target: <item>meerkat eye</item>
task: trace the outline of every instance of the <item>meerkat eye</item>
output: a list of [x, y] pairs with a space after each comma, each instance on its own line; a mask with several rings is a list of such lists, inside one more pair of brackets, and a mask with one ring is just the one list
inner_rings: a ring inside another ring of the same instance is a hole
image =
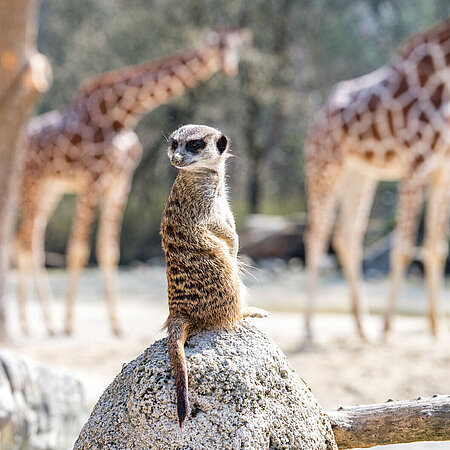
[[198, 140], [192, 140], [187, 142], [186, 147], [187, 150], [193, 152], [197, 152], [202, 149], [206, 147], [206, 143], [204, 140], [200, 139]]
[[178, 146], [178, 142], [176, 140], [172, 140], [171, 144], [171, 148], [172, 150], [176, 150]]

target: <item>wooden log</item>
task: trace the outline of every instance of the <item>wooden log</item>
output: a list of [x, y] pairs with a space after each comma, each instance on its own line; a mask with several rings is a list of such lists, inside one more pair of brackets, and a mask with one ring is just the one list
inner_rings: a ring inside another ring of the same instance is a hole
[[420, 397], [415, 400], [405, 401], [394, 401], [390, 400], [382, 404], [377, 404], [345, 407], [326, 412], [331, 422], [337, 444], [340, 449], [359, 448], [365, 448], [382, 445], [423, 441], [439, 441], [450, 440], [450, 395], [436, 395], [430, 398], [424, 398]]

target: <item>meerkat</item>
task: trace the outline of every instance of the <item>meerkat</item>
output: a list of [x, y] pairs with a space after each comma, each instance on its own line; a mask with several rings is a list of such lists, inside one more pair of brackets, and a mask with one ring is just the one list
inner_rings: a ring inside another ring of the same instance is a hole
[[185, 358], [184, 346], [188, 337], [202, 330], [231, 328], [245, 317], [264, 317], [269, 314], [261, 309], [245, 307], [244, 292], [237, 256], [238, 250], [238, 236], [236, 232], [234, 218], [228, 203], [225, 182], [225, 162], [228, 156], [229, 143], [228, 138], [216, 129], [202, 125], [186, 125], [173, 132], [169, 140], [168, 155], [172, 164], [179, 170], [163, 212], [161, 227], [162, 245], [165, 255], [168, 286], [168, 296], [169, 314], [166, 324], [168, 335], [168, 352], [173, 367], [177, 398], [177, 412], [181, 430], [189, 411], [187, 370]]

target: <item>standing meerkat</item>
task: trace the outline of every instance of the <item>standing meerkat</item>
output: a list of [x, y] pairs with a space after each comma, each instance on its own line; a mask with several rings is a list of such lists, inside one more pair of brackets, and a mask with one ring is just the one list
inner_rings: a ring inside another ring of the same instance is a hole
[[188, 337], [202, 330], [215, 329], [229, 329], [246, 317], [264, 317], [268, 314], [261, 309], [245, 307], [244, 292], [237, 258], [238, 242], [234, 219], [228, 203], [225, 182], [225, 162], [228, 156], [228, 139], [219, 130], [201, 125], [185, 125], [170, 135], [168, 154], [171, 162], [179, 171], [164, 209], [161, 226], [162, 246], [165, 254], [167, 271], [169, 315], [166, 324], [168, 332], [168, 350], [174, 373], [177, 397], [177, 411], [181, 429], [189, 411], [187, 370], [184, 349], [184, 345]]

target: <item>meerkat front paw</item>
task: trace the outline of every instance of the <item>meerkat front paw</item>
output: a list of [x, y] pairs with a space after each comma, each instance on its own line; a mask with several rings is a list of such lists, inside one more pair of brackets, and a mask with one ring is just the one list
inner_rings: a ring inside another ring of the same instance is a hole
[[269, 312], [263, 309], [255, 307], [246, 307], [243, 314], [244, 317], [259, 318], [265, 318], [269, 316], [270, 314]]

